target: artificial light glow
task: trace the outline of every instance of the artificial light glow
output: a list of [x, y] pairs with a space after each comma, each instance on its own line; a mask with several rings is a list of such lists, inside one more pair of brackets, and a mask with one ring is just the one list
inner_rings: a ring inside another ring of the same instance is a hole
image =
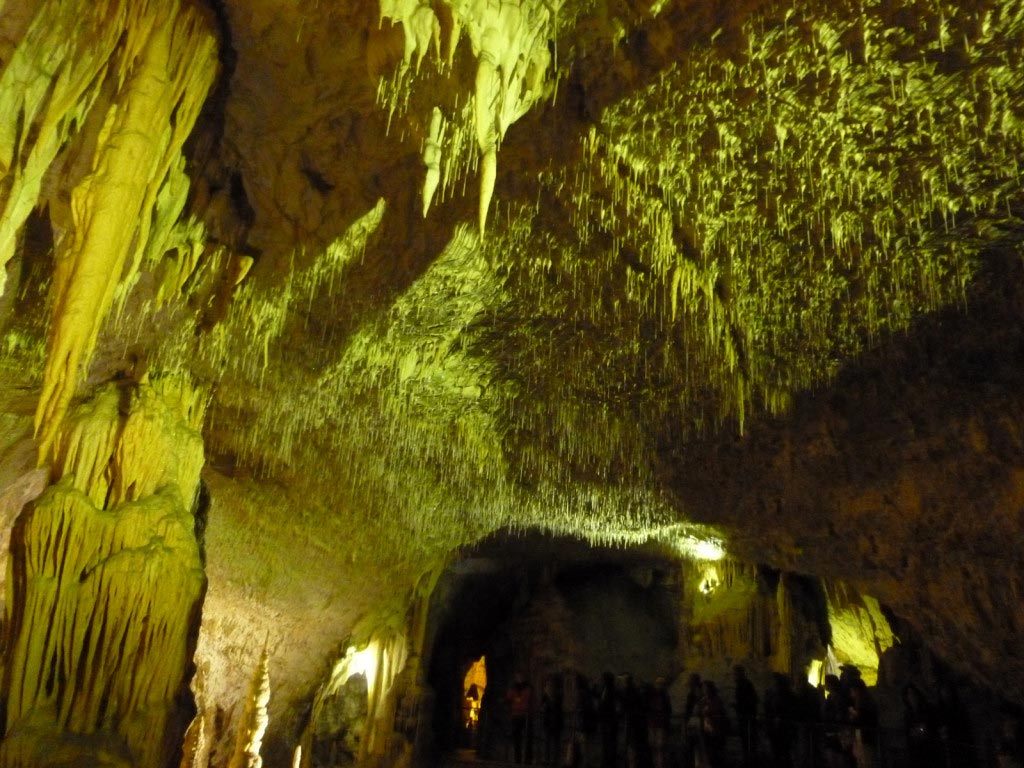
[[702, 594], [709, 595], [720, 585], [720, 577], [717, 568], [713, 565], [708, 565], [702, 571], [699, 588]]
[[487, 683], [485, 656], [481, 657], [471, 665], [464, 678], [463, 707], [463, 727], [470, 731], [476, 728], [479, 722], [479, 715], [483, 696]]
[[698, 540], [695, 545], [694, 550], [694, 554], [697, 559], [704, 560], [715, 561], [723, 559], [725, 555], [725, 551], [719, 542], [711, 540]]
[[485, 656], [481, 656], [478, 660], [473, 663], [467, 672], [464, 679], [464, 693], [468, 694], [470, 687], [476, 685], [482, 695], [483, 691], [487, 685], [486, 661]]
[[821, 660], [812, 660], [809, 665], [807, 671], [807, 679], [809, 684], [816, 687], [821, 683], [823, 665]]
[[336, 664], [331, 676], [332, 685], [339, 688], [356, 675], [361, 675], [365, 677], [368, 691], [372, 691], [375, 683], [378, 670], [378, 651], [379, 645], [375, 640], [360, 649], [350, 645], [345, 654]]
[[825, 584], [829, 624], [831, 629], [832, 648], [838, 664], [852, 664], [860, 670], [862, 678], [867, 685], [872, 686], [876, 683], [880, 654], [894, 644], [895, 636], [877, 600], [871, 596], [861, 594], [844, 584], [837, 582], [829, 582]]
[[377, 651], [376, 642], [372, 642], [362, 649], [358, 650], [354, 647], [350, 647], [345, 654], [348, 660], [347, 671], [347, 678], [361, 674], [365, 676], [368, 688], [372, 687], [377, 669]]
[[668, 544], [678, 551], [681, 556], [688, 559], [700, 561], [715, 561], [722, 560], [726, 554], [723, 540], [714, 534], [714, 530], [703, 526], [685, 525], [675, 525], [664, 528], [659, 537]]

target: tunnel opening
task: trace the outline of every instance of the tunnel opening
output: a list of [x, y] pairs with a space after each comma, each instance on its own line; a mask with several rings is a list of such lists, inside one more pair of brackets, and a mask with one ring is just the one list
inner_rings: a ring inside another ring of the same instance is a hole
[[[612, 688], [618, 704], [633, 697], [647, 710], [663, 691], [669, 727], [663, 748], [670, 761], [685, 755], [688, 679], [693, 673], [712, 683], [732, 717], [738, 685], [735, 667], [742, 666], [763, 704], [758, 716], [767, 717], [766, 703], [778, 686], [796, 701], [823, 701], [827, 674], [856, 675], [878, 696], [889, 733], [888, 756], [901, 754], [899, 688], [921, 669], [904, 661], [911, 641], [898, 642], [878, 602], [842, 584], [724, 558], [716, 560], [689, 559], [654, 545], [623, 548], [594, 546], [584, 541], [534, 532], [490, 537], [459, 556], [440, 577], [431, 597], [423, 656], [428, 701], [423, 708], [417, 765], [485, 761], [558, 765], [599, 763], [603, 748], [595, 720], [604, 690]], [[766, 760], [769, 746], [762, 732], [760, 748]], [[471, 689], [484, 668], [487, 682]], [[728, 749], [738, 750], [734, 732]], [[626, 760], [620, 734], [619, 758]]]
[[[595, 765], [604, 761], [600, 703], [608, 698], [616, 702], [616, 764], [626, 763], [629, 701], [648, 717], [662, 707], [664, 762], [637, 757], [636, 765], [680, 764], [689, 758], [692, 675], [710, 684], [732, 719], [726, 746], [735, 765], [741, 762], [739, 733], [749, 733], [734, 711], [744, 677], [760, 699], [752, 745], [763, 762], [775, 758], [767, 730], [776, 714], [769, 702], [780, 696], [794, 707], [848, 701], [852, 685], [862, 686], [878, 709], [872, 747], [884, 764], [901, 765], [908, 759], [909, 741], [902, 729], [907, 686], [919, 691], [918, 699], [941, 701], [961, 729], [941, 746], [960, 761], [995, 749], [1002, 724], [1019, 722], [999, 709], [1001, 700], [960, 679], [931, 655], [923, 638], [895, 614], [846, 584], [728, 559], [695, 560], [651, 546], [607, 549], [569, 538], [528, 533], [493, 537], [459, 554], [438, 577], [413, 613], [425, 622], [420, 642], [410, 649], [403, 636], [377, 636], [366, 645], [350, 646], [314, 702], [309, 745], [314, 768], [361, 765], [378, 749], [406, 755], [410, 765], [528, 764]], [[791, 746], [793, 757], [821, 747], [825, 732], [800, 708], [789, 711], [799, 737]], [[829, 677], [842, 679], [843, 695], [836, 698]], [[658, 743], [650, 736], [644, 750]], [[702, 685], [699, 702], [709, 695]]]
[[479, 731], [481, 703], [487, 687], [486, 656], [482, 656], [471, 664], [464, 678], [463, 685], [463, 702], [461, 723], [463, 736], [462, 745], [468, 749], [475, 749], [477, 745], [476, 739]]
[[[567, 711], [581, 684], [594, 685], [605, 672], [632, 676], [638, 683], [677, 677], [680, 667], [680, 606], [683, 572], [679, 561], [658, 547], [615, 548], [593, 546], [581, 540], [530, 533], [513, 536], [497, 536], [480, 543], [453, 564], [440, 579], [432, 597], [424, 657], [427, 661], [427, 684], [432, 693], [429, 720], [428, 752], [435, 757], [456, 753], [481, 759], [516, 760], [515, 709], [524, 708], [529, 715], [519, 737], [519, 759], [560, 764], [564, 756], [566, 734], [572, 723]], [[477, 685], [480, 700], [472, 727], [467, 716], [471, 678], [485, 664], [486, 686]], [[526, 704], [518, 701], [519, 684], [526, 684]]]

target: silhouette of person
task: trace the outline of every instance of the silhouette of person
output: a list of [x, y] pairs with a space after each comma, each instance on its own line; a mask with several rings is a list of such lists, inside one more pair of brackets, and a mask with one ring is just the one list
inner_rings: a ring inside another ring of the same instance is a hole
[[601, 768], [615, 768], [617, 760], [618, 738], [618, 700], [614, 677], [611, 672], [606, 671], [602, 678], [602, 685], [597, 706], [597, 717], [601, 740]]
[[623, 716], [625, 723], [625, 740], [627, 763], [628, 768], [636, 768], [646, 756], [647, 750], [647, 728], [645, 708], [645, 700], [630, 675], [625, 675], [623, 689], [620, 696]]
[[825, 764], [827, 768], [849, 768], [853, 762], [852, 755], [845, 743], [846, 739], [847, 721], [850, 702], [848, 694], [839, 677], [833, 674], [827, 674], [824, 681], [826, 697], [822, 706], [822, 715]]
[[938, 700], [935, 710], [940, 749], [944, 754], [943, 760], [946, 764], [960, 768], [970, 768], [975, 764], [974, 745], [969, 713], [962, 704], [955, 688], [949, 680], [943, 680], [938, 687]]
[[849, 721], [854, 730], [854, 743], [853, 752], [858, 768], [873, 768], [876, 763], [876, 746], [878, 735], [879, 717], [878, 708], [865, 683], [859, 677], [852, 681], [850, 686], [851, 704], [849, 712]]
[[725, 761], [725, 749], [731, 726], [725, 706], [718, 693], [716, 684], [710, 680], [703, 680], [703, 695], [700, 706], [701, 714], [701, 725], [705, 759], [708, 768], [721, 768]]
[[903, 687], [902, 696], [904, 707], [904, 732], [907, 744], [909, 768], [929, 768], [938, 764], [937, 733], [933, 709], [919, 688], [911, 683]]
[[702, 726], [700, 716], [700, 703], [703, 696], [703, 689], [701, 676], [696, 673], [690, 673], [687, 684], [687, 693], [684, 704], [684, 743], [683, 747], [685, 768], [693, 768], [700, 752]]
[[796, 710], [794, 696], [789, 678], [785, 674], [777, 673], [773, 677], [773, 683], [766, 693], [764, 708], [767, 734], [772, 756], [772, 765], [776, 768], [792, 768], [792, 750], [796, 732]]
[[528, 764], [532, 763], [532, 722], [531, 718], [533, 690], [521, 672], [517, 672], [512, 683], [506, 694], [511, 735], [515, 764], [522, 764], [524, 760]]
[[541, 705], [541, 718], [544, 731], [544, 761], [546, 765], [557, 765], [564, 719], [560, 680], [554, 676], [549, 676], [545, 682], [542, 694]]
[[597, 726], [596, 708], [593, 691], [589, 681], [584, 675], [578, 674], [576, 681], [576, 701], [574, 719], [575, 734], [578, 746], [577, 751], [577, 762], [581, 765], [589, 764], [592, 750], [595, 743], [594, 737]]
[[735, 686], [734, 701], [741, 751], [742, 767], [749, 768], [753, 765], [757, 750], [757, 714], [759, 698], [752, 683], [746, 675], [744, 667], [737, 664], [733, 669]]
[[671, 699], [668, 693], [665, 677], [658, 677], [648, 693], [646, 707], [647, 717], [648, 739], [652, 755], [653, 768], [665, 768], [667, 763], [668, 741], [668, 736], [671, 723], [672, 709]]

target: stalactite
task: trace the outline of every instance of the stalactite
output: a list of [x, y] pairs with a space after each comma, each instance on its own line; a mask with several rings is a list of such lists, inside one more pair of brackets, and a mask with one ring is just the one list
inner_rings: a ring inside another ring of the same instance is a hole
[[[84, 121], [100, 91], [99, 87], [125, 22], [126, 2], [65, 3], [60, 0], [52, 0], [42, 4], [0, 75], [0, 178], [4, 182], [0, 187], [0, 295], [3, 291], [7, 264], [14, 253], [17, 234], [39, 199], [45, 173], [69, 138]], [[1, 32], [4, 17], [0, 16]]]
[[490, 51], [482, 51], [479, 59], [476, 78], [476, 88], [474, 97], [476, 110], [476, 131], [477, 143], [480, 154], [480, 185], [478, 222], [481, 236], [485, 233], [486, 219], [493, 193], [496, 176], [496, 160], [498, 137], [493, 105], [500, 99], [501, 89], [501, 79], [496, 67], [496, 63]]
[[[18, 51], [23, 53], [2, 76], [19, 78], [19, 66], [55, 72], [55, 84], [41, 82], [38, 74], [0, 90], [4, 97], [18, 100], [2, 121], [22, 113], [36, 123], [36, 139], [32, 146], [14, 146], [9, 129], [0, 133], [0, 151], [8, 168], [23, 169], [17, 176], [0, 223], [0, 257], [4, 259], [28, 210], [37, 203], [39, 181], [68, 137], [88, 119], [99, 127], [85, 176], [72, 180], [69, 220], [54, 222], [65, 233], [56, 243], [56, 264], [52, 288], [52, 318], [42, 394], [36, 416], [36, 428], [40, 435], [40, 460], [46, 459], [58, 428], [90, 358], [100, 328], [122, 280], [130, 282], [151, 242], [159, 242], [185, 202], [178, 156], [217, 71], [216, 38], [207, 16], [191, 4], [111, 1], [99, 3], [50, 3], [43, 5]], [[33, 60], [41, 54], [68, 56], [46, 64]], [[97, 96], [108, 89], [113, 95], [106, 101]], [[50, 45], [47, 35], [61, 36]]]
[[[919, 313], [964, 300], [964, 291], [987, 239], [978, 223], [1008, 216], [1021, 202], [1020, 190], [1003, 182], [1017, 165], [997, 159], [1022, 139], [1018, 119], [1004, 120], [1003, 139], [990, 130], [1000, 115], [1020, 112], [1021, 73], [997, 65], [1024, 33], [1018, 14], [1001, 12], [999, 23], [989, 24], [969, 12], [957, 20], [958, 33], [944, 42], [939, 7], [928, 13], [929, 22], [899, 27], [876, 1], [859, 8], [843, 5], [767, 6], [743, 23], [744, 44], [726, 49], [716, 42], [695, 47], [642, 91], [606, 110], [582, 144], [583, 167], [551, 174], [552, 193], [572, 195], [575, 235], [582, 244], [592, 240], [596, 229], [612, 242], [600, 257], [634, 303], [632, 318], [649, 318], [663, 312], [679, 327], [693, 373], [685, 383], [715, 390], [712, 399], [699, 392], [688, 405], [707, 410], [695, 422], [741, 425], [751, 412], [786, 410], [794, 391], [828, 380], [841, 365], [884, 334], [903, 328]], [[592, 250], [568, 244], [563, 259], [583, 262], [582, 290], [597, 273]], [[929, 62], [963, 33], [962, 64], [944, 71]], [[646, 270], [637, 275], [621, 264], [624, 248], [643, 255]], [[848, 41], [855, 32], [871, 44], [863, 60], [851, 55]], [[995, 85], [990, 96], [975, 84], [982, 78]], [[689, 386], [669, 397], [688, 400]]]
[[[383, 198], [329, 245], [310, 267], [287, 275], [284, 284], [270, 289], [261, 289], [249, 284], [243, 285], [232, 300], [225, 320], [200, 341], [200, 355], [214, 368], [226, 367], [225, 375], [236, 376], [247, 381], [258, 381], [266, 374], [271, 345], [276, 344], [283, 333], [290, 318], [317, 295], [339, 282], [346, 269], [358, 262], [371, 238], [380, 226], [386, 208]], [[299, 401], [289, 401], [281, 413], [275, 412], [275, 420], [267, 433], [255, 435], [261, 440], [273, 433], [278, 440], [282, 430], [286, 436], [293, 431], [299, 429], [311, 410], [307, 391]], [[240, 451], [246, 458], [252, 454], [252, 446], [246, 446]]]
[[[377, 98], [386, 106], [390, 117], [406, 108], [424, 57], [433, 49], [433, 66], [441, 71], [451, 70], [459, 38], [465, 30], [477, 63], [474, 89], [467, 99], [470, 109], [457, 109], [445, 118], [453, 127], [437, 142], [432, 127], [424, 157], [427, 168], [424, 186], [424, 214], [440, 174], [434, 165], [442, 155], [448, 159], [442, 188], [452, 186], [475, 166], [480, 165], [479, 230], [483, 235], [495, 184], [498, 147], [508, 128], [553, 91], [552, 63], [548, 45], [555, 38], [559, 19], [550, 5], [542, 0], [511, 0], [499, 3], [445, 3], [450, 27], [446, 58], [442, 58], [440, 47], [440, 23], [432, 5], [424, 0], [380, 0], [380, 17], [401, 24], [405, 40], [403, 61], [391, 80], [382, 79]], [[475, 145], [465, 141], [468, 135], [476, 138]]]
[[423, 201], [423, 216], [426, 217], [435, 193], [441, 179], [441, 172], [440, 167], [442, 156], [443, 124], [444, 120], [441, 111], [436, 106], [432, 113], [429, 136], [427, 138], [423, 154], [424, 163], [426, 170], [422, 195]]

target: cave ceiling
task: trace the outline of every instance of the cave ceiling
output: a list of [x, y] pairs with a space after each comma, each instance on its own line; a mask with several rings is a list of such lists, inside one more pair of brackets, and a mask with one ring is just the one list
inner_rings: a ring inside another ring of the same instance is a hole
[[[203, 431], [213, 501], [227, 488], [276, 519], [236, 533], [260, 556], [243, 578], [282, 578], [302, 596], [302, 567], [324, 584], [341, 564], [368, 563], [408, 585], [453, 550], [502, 529], [542, 529], [614, 545], [654, 541], [686, 552], [708, 539], [753, 560], [855, 580], [906, 611], [922, 630], [949, 632], [948, 655], [961, 655], [964, 632], [944, 623], [931, 546], [988, 556], [1011, 569], [1002, 590], [1021, 588], [1020, 561], [1000, 543], [1018, 536], [1024, 490], [1021, 393], [1021, 234], [1024, 230], [1024, 4], [1014, 0], [935, 1], [389, 0], [370, 2], [223, 0], [205, 11], [219, 35], [219, 73], [204, 100], [181, 106], [197, 112], [179, 176], [158, 187], [181, 213], [165, 222], [157, 195], [152, 222], [161, 239], [122, 274], [70, 386], [80, 399], [101, 381], [187, 375], [209, 399]], [[12, 393], [44, 391], [37, 413], [43, 436], [61, 410], [49, 361], [62, 343], [50, 271], [82, 140], [65, 125], [67, 147], [46, 171], [8, 267], [4, 375]], [[26, 21], [12, 12], [0, 26], [0, 62], [11, 62]], [[965, 600], [996, 585], [996, 576], [964, 567]], [[998, 604], [969, 607], [971, 632], [997, 620]], [[1016, 614], [998, 629], [1000, 654], [1020, 633]], [[1, 133], [4, 169], [21, 140]]]

